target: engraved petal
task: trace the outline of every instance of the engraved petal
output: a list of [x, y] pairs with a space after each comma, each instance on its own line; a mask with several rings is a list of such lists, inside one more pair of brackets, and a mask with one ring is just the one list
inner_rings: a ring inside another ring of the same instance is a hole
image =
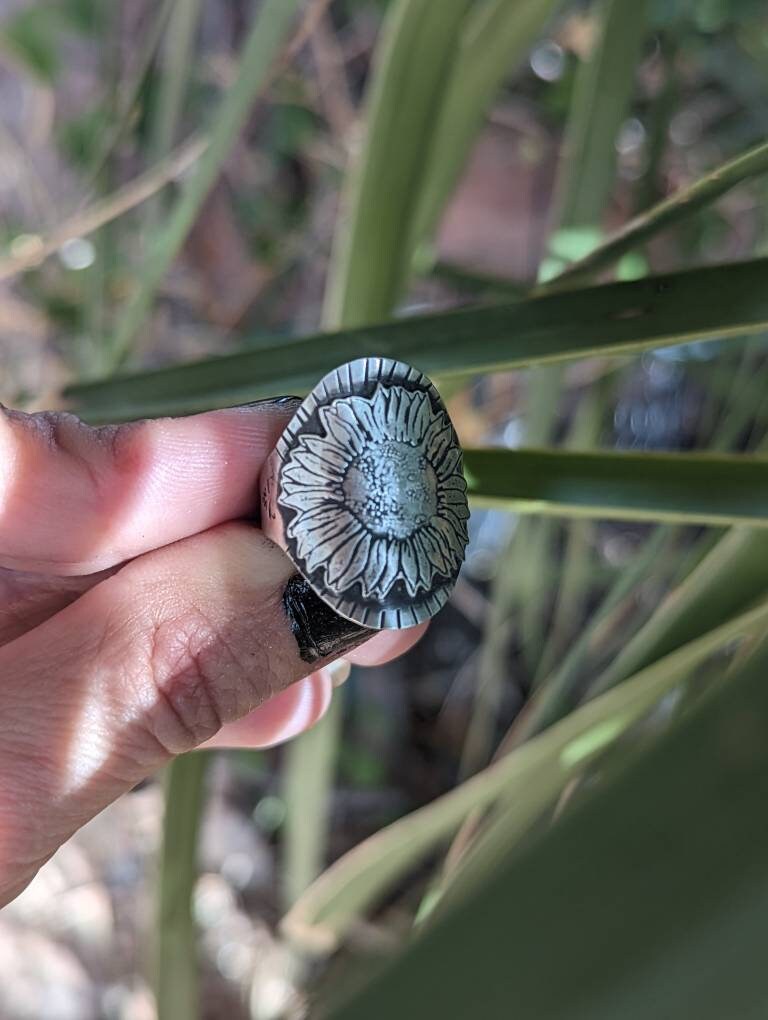
[[334, 564], [335, 574], [340, 574], [346, 566], [362, 531], [360, 525], [354, 522], [350, 526], [344, 527], [330, 538], [323, 542], [318, 542], [313, 538], [305, 536], [307, 543], [307, 554], [303, 558], [310, 573], [322, 565], [326, 563], [326, 579], [329, 584], [335, 584], [335, 577], [331, 577], [331, 564]]
[[363, 573], [367, 567], [372, 541], [371, 537], [368, 533], [364, 532], [351, 558], [348, 565], [338, 580], [338, 589], [344, 590], [350, 587]]
[[293, 460], [318, 477], [332, 479], [339, 482], [343, 481], [344, 473], [344, 469], [331, 465], [327, 460], [308, 450], [297, 450], [294, 454]]
[[420, 392], [415, 394], [412, 402], [409, 429], [410, 436], [413, 442], [419, 445], [423, 443], [430, 425], [432, 414], [431, 401], [426, 393]]
[[387, 565], [389, 546], [386, 541], [380, 538], [375, 538], [372, 542], [367, 566], [362, 578], [362, 586], [364, 598], [369, 598], [376, 595], [381, 584]]
[[282, 493], [279, 503], [282, 506], [299, 511], [303, 513], [321, 508], [327, 516], [329, 506], [341, 504], [336, 494], [326, 489], [301, 489], [289, 494]]
[[434, 525], [429, 525], [421, 532], [420, 537], [421, 541], [430, 560], [437, 570], [444, 574], [448, 572], [450, 559], [447, 558], [443, 541]]
[[434, 572], [434, 567], [427, 552], [423, 539], [423, 534], [420, 530], [412, 536], [411, 541], [418, 560], [418, 568], [419, 576], [422, 580], [425, 587], [428, 587], [431, 583]]
[[345, 470], [354, 458], [350, 452], [345, 450], [331, 437], [322, 438], [314, 435], [303, 435], [300, 441], [302, 445], [332, 466], [341, 471]]
[[378, 594], [380, 598], [384, 598], [388, 593], [400, 574], [400, 564], [399, 543], [381, 543], [386, 545], [386, 557], [385, 568], [378, 585]]
[[419, 566], [418, 559], [412, 541], [409, 539], [402, 542], [400, 551], [402, 567], [402, 576], [408, 592], [412, 597], [416, 595], [420, 585]]
[[459, 447], [452, 447], [441, 457], [436, 457], [432, 459], [433, 466], [438, 478], [441, 482], [445, 482], [454, 477], [462, 477], [461, 472], [462, 455]]
[[459, 548], [460, 544], [459, 537], [456, 531], [451, 523], [442, 517], [437, 517], [433, 519], [434, 527], [441, 539], [448, 563], [451, 564], [457, 562], [460, 556]]
[[345, 402], [356, 420], [359, 427], [363, 428], [366, 434], [366, 438], [373, 440], [378, 437], [379, 431], [376, 421], [375, 421], [370, 401], [360, 397], [354, 396], [347, 399]]
[[462, 490], [451, 488], [445, 488], [441, 487], [439, 491], [439, 501], [441, 505], [466, 506], [466, 493]]
[[334, 438], [343, 450], [349, 450], [353, 453], [360, 453], [364, 445], [364, 438], [361, 434], [359, 429], [339, 415], [336, 405], [344, 402], [337, 401], [331, 404], [321, 407], [318, 413], [322, 424], [327, 434]]
[[352, 563], [358, 546], [361, 540], [360, 533], [362, 529], [358, 526], [357, 531], [347, 534], [327, 560], [326, 581], [329, 586], [338, 592], [340, 590], [339, 581]]
[[445, 414], [441, 413], [433, 422], [428, 431], [425, 441], [430, 459], [433, 464], [438, 464], [453, 446], [454, 440], [454, 434], [453, 429]]
[[379, 387], [375, 394], [372, 406], [372, 413], [381, 438], [386, 438], [390, 431], [390, 402], [393, 391]]
[[392, 390], [390, 418], [394, 433], [394, 438], [399, 441], [409, 441], [410, 438], [408, 426], [408, 413], [410, 409], [409, 394], [403, 390], [399, 388]]
[[307, 488], [324, 488], [329, 486], [331, 481], [327, 471], [323, 470], [319, 472], [300, 464], [297, 459], [299, 453], [293, 452], [291, 461], [282, 469], [280, 477], [283, 487], [292, 485]]

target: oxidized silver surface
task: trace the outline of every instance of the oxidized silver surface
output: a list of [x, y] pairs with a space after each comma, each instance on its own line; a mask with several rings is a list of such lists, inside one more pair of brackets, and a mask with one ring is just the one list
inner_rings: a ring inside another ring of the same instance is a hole
[[371, 628], [405, 628], [432, 617], [447, 602], [464, 558], [469, 514], [461, 453], [453, 426], [435, 388], [424, 375], [405, 364], [385, 358], [365, 358], [345, 364], [322, 379], [296, 412], [267, 462], [262, 475], [262, 526], [267, 535], [283, 547], [317, 594], [343, 616]]

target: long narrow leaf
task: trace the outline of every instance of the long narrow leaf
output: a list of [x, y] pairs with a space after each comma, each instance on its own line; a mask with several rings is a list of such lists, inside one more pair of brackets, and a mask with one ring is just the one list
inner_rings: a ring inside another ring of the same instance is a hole
[[325, 372], [357, 356], [376, 355], [403, 358], [432, 376], [497, 370], [604, 355], [624, 355], [688, 340], [738, 337], [768, 329], [768, 260], [761, 259], [743, 263], [707, 268], [542, 297], [516, 303], [417, 318], [324, 335], [275, 344], [253, 351], [156, 371], [72, 386], [65, 392], [74, 407], [95, 420], [119, 420], [155, 414], [190, 412], [280, 394], [307, 392]]
[[768, 461], [765, 457], [703, 454], [600, 453], [547, 450], [503, 450], [471, 449], [465, 450], [465, 468], [471, 493], [482, 503], [528, 513], [562, 514], [589, 517], [666, 521], [679, 523], [720, 525], [748, 523], [768, 526]]
[[557, 222], [561, 227], [596, 226], [600, 224], [614, 185], [616, 160], [616, 137], [629, 105], [645, 27], [646, 0], [599, 0], [597, 5], [599, 33], [594, 52], [579, 74], [573, 105], [573, 114], [569, 120], [562, 159], [566, 172], [561, 175]]
[[180, 756], [168, 766], [165, 785], [165, 811], [157, 897], [157, 922], [155, 935], [154, 978], [158, 1020], [194, 1020], [199, 1014], [198, 989], [197, 941], [192, 908], [192, 897], [197, 874], [198, 835], [204, 799], [204, 781], [210, 756], [202, 752]]
[[112, 353], [115, 364], [120, 364], [125, 357], [150, 308], [158, 286], [180, 250], [248, 115], [255, 97], [268, 81], [270, 72], [286, 38], [301, 0], [265, 0], [243, 48], [237, 80], [222, 100], [213, 122], [209, 146], [188, 178], [165, 223], [158, 230], [145, 263], [137, 289], [126, 305], [112, 342]]
[[432, 134], [458, 43], [459, 30], [470, 0], [396, 0], [385, 24], [383, 39], [379, 43], [367, 119], [368, 126], [361, 156], [348, 175], [346, 212], [340, 216], [324, 319], [331, 325], [357, 326], [389, 316], [403, 289], [414, 245], [413, 214], [422, 189]]
[[[333, 865], [309, 888], [283, 920], [284, 931], [301, 945], [324, 953], [333, 949], [346, 931], [406, 873], [453, 834], [470, 811], [492, 804], [501, 793], [507, 800], [519, 792], [529, 819], [546, 806], [558, 784], [564, 784], [577, 763], [581, 767], [587, 758], [585, 736], [590, 734], [590, 753], [597, 753], [640, 717], [689, 670], [722, 646], [738, 638], [764, 632], [768, 616], [767, 603], [674, 652], [620, 686], [595, 699], [444, 796], [396, 822], [358, 845]], [[536, 788], [542, 796], [535, 798]]]
[[414, 228], [415, 240], [422, 241], [431, 234], [464, 166], [474, 136], [481, 125], [483, 116], [504, 78], [524, 57], [554, 11], [560, 4], [560, 0], [518, 0], [513, 5], [507, 0], [490, 0], [478, 7], [467, 19], [460, 48], [448, 83], [435, 129]]
[[565, 286], [572, 286], [588, 279], [597, 272], [615, 263], [621, 256], [645, 243], [657, 234], [711, 204], [730, 190], [745, 181], [768, 172], [768, 143], [762, 143], [710, 172], [689, 186], [680, 190], [661, 202], [631, 220], [588, 255], [574, 263], [542, 288], [547, 293]]
[[767, 647], [649, 751], [615, 774], [599, 792], [573, 809], [569, 816], [518, 852], [507, 853], [500, 867], [487, 875], [477, 891], [438, 921], [385, 971], [343, 1007], [332, 1012], [332, 1020], [388, 1020], [392, 1017], [428, 1015], [453, 1020], [480, 1015], [486, 1020], [646, 1020], [650, 1017], [695, 1017], [699, 1020], [759, 1020], [768, 1010], [763, 941], [768, 895], [765, 849], [768, 842], [768, 746], [762, 736], [768, 726]]

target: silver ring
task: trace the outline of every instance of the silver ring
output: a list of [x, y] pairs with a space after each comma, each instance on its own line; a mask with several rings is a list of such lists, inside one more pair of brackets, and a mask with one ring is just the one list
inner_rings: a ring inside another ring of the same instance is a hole
[[386, 358], [363, 358], [346, 364], [326, 375], [299, 407], [264, 466], [261, 479], [262, 529], [284, 550], [318, 596], [347, 619], [375, 629], [398, 629], [413, 626], [434, 616], [448, 600], [464, 558], [469, 513], [461, 452], [455, 431], [437, 390], [424, 375], [403, 363]]

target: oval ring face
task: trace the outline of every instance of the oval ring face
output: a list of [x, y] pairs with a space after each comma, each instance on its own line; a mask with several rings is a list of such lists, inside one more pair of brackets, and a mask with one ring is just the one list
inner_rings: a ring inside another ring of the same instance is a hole
[[453, 427], [436, 389], [424, 375], [402, 363], [380, 357], [353, 361], [328, 374], [305, 400], [279, 440], [276, 502], [282, 521], [286, 550], [315, 591], [343, 616], [372, 628], [410, 627], [433, 616], [447, 601], [464, 558], [469, 514], [461, 453]]

